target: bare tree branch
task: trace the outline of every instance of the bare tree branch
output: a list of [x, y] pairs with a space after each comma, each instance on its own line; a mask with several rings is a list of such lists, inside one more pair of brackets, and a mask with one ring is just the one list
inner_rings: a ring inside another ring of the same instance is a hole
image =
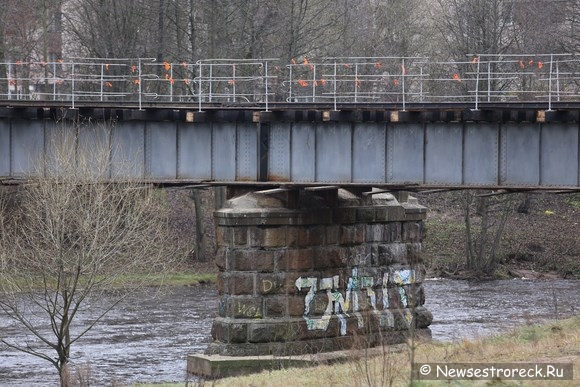
[[[147, 281], [148, 276], [166, 271], [175, 261], [174, 250], [166, 248], [167, 226], [160, 206], [159, 193], [141, 182], [125, 180], [111, 181], [111, 153], [115, 151], [106, 144], [95, 142], [83, 152], [78, 152], [78, 127], [65, 126], [51, 139], [46, 163], [38, 163], [38, 177], [18, 192], [18, 206], [8, 218], [6, 206], [2, 210], [1, 233], [0, 309], [38, 340], [18, 342], [9, 337], [0, 337], [3, 344], [49, 361], [56, 367], [61, 377], [70, 356], [70, 348], [111, 310], [129, 294]], [[81, 312], [89, 317], [90, 322], [82, 327], [75, 327], [76, 316]], [[88, 126], [83, 131], [111, 131], [109, 126]], [[47, 354], [47, 350], [57, 351], [56, 360]], [[95, 134], [94, 139], [109, 137]], [[127, 279], [139, 274], [139, 279]]]

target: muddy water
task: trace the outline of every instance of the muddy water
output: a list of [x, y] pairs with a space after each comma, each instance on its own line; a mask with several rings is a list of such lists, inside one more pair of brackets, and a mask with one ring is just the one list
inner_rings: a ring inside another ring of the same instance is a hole
[[439, 280], [430, 280], [425, 283], [426, 306], [433, 314], [433, 322], [431, 327], [433, 338], [442, 341], [451, 341], [466, 338], [476, 338], [512, 329], [525, 324], [543, 322], [548, 320], [580, 314], [580, 281], [565, 280], [547, 281], [514, 279], [510, 280], [477, 282], [469, 281]]
[[[217, 294], [214, 287], [199, 286], [201, 287], [178, 287], [158, 292], [152, 289], [146, 289], [138, 294], [130, 297], [110, 313], [84, 337], [72, 347], [71, 357], [74, 364], [88, 368], [95, 386], [110, 385], [114, 383], [130, 385], [139, 382], [176, 382], [185, 380], [185, 367], [187, 353], [202, 353], [210, 340], [211, 325], [217, 306]], [[58, 386], [55, 368], [47, 362], [16, 351], [0, 347], [0, 386]], [[4, 335], [25, 339], [25, 333], [16, 327], [0, 313], [0, 333]], [[79, 326], [86, 322], [86, 316], [80, 315]]]
[[[112, 312], [80, 341], [73, 346], [72, 357], [75, 365], [88, 365], [94, 385], [109, 385], [114, 382], [127, 385], [139, 382], [181, 382], [185, 380], [186, 357], [188, 353], [202, 353], [209, 342], [212, 319], [217, 307], [217, 296], [214, 287], [179, 287], [154, 296], [153, 291], [140, 293], [138, 297], [129, 300]], [[476, 282], [441, 280], [430, 280], [425, 283], [427, 299], [426, 305], [434, 314], [432, 329], [434, 339], [447, 341], [486, 335], [507, 330], [519, 325], [580, 313], [580, 281], [536, 281], [520, 280]], [[0, 386], [54, 386], [58, 384], [54, 369], [46, 362], [6, 348], [0, 348]], [[0, 313], [0, 331], [3, 336], [23, 340], [26, 334]]]

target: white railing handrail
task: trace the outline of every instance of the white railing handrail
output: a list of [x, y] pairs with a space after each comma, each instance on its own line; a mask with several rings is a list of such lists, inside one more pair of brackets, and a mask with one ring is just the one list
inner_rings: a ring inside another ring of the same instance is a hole
[[207, 103], [246, 103], [268, 104], [275, 101], [298, 102], [333, 102], [336, 110], [339, 103], [380, 102], [401, 104], [404, 111], [408, 103], [428, 101], [459, 101], [473, 104], [476, 110], [481, 102], [523, 101], [546, 102], [550, 111], [553, 101], [580, 101], [580, 56], [573, 54], [468, 54], [465, 61], [435, 61], [425, 57], [344, 57], [294, 60], [287, 64], [281, 64], [276, 58], [258, 59], [202, 59], [195, 62], [158, 61], [153, 58], [69, 58], [52, 62], [34, 61], [7, 61], [0, 64], [0, 99], [43, 99], [69, 102], [73, 105], [79, 101], [138, 101], [140, 109], [145, 101], [186, 102], [197, 102], [199, 110]]

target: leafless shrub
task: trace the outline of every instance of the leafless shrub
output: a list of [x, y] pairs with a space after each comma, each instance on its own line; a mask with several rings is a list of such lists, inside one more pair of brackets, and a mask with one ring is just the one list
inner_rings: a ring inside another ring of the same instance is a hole
[[[1, 248], [0, 287], [0, 310], [28, 331], [30, 340], [21, 342], [9, 337], [0, 336], [0, 343], [46, 360], [55, 366], [61, 378], [61, 385], [67, 385], [69, 373], [65, 372], [71, 355], [71, 346], [84, 335], [131, 292], [148, 282], [150, 276], [165, 272], [172, 267], [175, 257], [172, 250], [166, 250], [166, 225], [156, 192], [152, 187], [134, 179], [125, 179], [117, 160], [115, 167], [116, 175], [112, 175], [111, 155], [115, 152], [104, 139], [108, 139], [109, 125], [82, 128], [85, 134], [93, 130], [92, 143], [84, 144], [78, 141], [77, 126], [63, 124], [62, 130], [55, 130], [44, 159], [38, 163], [37, 172], [20, 191], [17, 215], [8, 220], [3, 215], [0, 239]], [[80, 312], [91, 317], [88, 325], [73, 327]]]

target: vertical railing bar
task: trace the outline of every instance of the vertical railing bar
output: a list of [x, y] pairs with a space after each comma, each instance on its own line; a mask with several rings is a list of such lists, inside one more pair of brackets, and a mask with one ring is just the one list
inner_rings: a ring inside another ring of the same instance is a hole
[[292, 97], [293, 83], [292, 78], [293, 70], [293, 66], [294, 65], [290, 64], [289, 69], [289, 87], [288, 102], [292, 102]]
[[138, 59], [138, 94], [139, 110], [143, 110], [142, 107], [142, 61], [140, 57]]
[[232, 77], [233, 75], [232, 82], [233, 99], [232, 103], [233, 101], [235, 104], [236, 98], [236, 65], [234, 64], [232, 64]]
[[404, 56], [401, 60], [401, 65], [402, 83], [401, 81], [402, 87], [402, 95], [403, 111], [407, 110], [406, 109], [406, 105], [405, 86], [406, 71], [405, 66], [405, 59]]
[[200, 62], [198, 62], [199, 73], [198, 84], [198, 111], [201, 112], [202, 110], [202, 63]]
[[208, 80], [209, 84], [208, 95], [208, 102], [212, 102], [213, 96], [212, 97], [213, 89], [213, 65], [210, 61], [209, 66], [209, 76]]
[[424, 101], [423, 90], [423, 67], [424, 66], [420, 65], [420, 95], [419, 93], [420, 98], [420, 102], [422, 102]]
[[355, 76], [354, 81], [355, 79], [354, 88], [354, 102], [357, 103], [358, 97], [358, 87], [359, 83], [358, 74], [358, 62], [355, 62]]
[[559, 62], [557, 59], [556, 64], [556, 87], [557, 97], [557, 101], [560, 102], [560, 92], [559, 73]]
[[480, 69], [480, 63], [479, 56], [476, 56], [474, 57], [477, 62], [476, 73], [476, 80], [475, 99], [475, 110], [478, 110], [479, 96], [479, 89]]
[[269, 104], [268, 79], [269, 75], [268, 70], [268, 62], [266, 59], [265, 64], [265, 82], [264, 80], [265, 86], [265, 110], [268, 111], [269, 109]]
[[312, 101], [313, 103], [316, 102], [316, 64], [313, 64], [312, 67], [313, 72], [312, 85]]
[[[12, 79], [12, 63], [7, 63], [8, 67], [8, 81], [7, 79], [8, 85], [8, 99], [11, 100], [12, 98], [11, 84], [10, 83]], [[17, 85], [15, 88], [16, 89]]]
[[549, 78], [549, 82], [548, 101], [548, 110], [551, 111], [552, 109], [552, 81], [553, 61], [553, 54], [551, 54], [550, 57], [550, 61]]
[[333, 78], [334, 76], [333, 83], [333, 92], [334, 106], [334, 110], [337, 111], [337, 81], [338, 83], [337, 76], [337, 63], [335, 59], [334, 64], [334, 68], [333, 73], [334, 71]]
[[72, 63], [71, 76], [71, 91], [72, 105], [72, 109], [76, 108], [75, 107], [75, 63], [74, 61], [70, 63]]
[[53, 101], [56, 101], [56, 94], [57, 96], [56, 89], [57, 82], [56, 73], [56, 62], [52, 62], [53, 64]]
[[491, 100], [491, 61], [488, 61], [487, 64], [488, 71], [487, 72], [487, 102], [490, 102]]
[[173, 91], [174, 93], [173, 86], [174, 81], [173, 74], [173, 63], [171, 63], [170, 66], [170, 77], [169, 81], [170, 85], [170, 102], [173, 102]]
[[104, 63], [101, 63], [100, 85], [100, 101], [103, 101], [103, 95], [104, 73]]

